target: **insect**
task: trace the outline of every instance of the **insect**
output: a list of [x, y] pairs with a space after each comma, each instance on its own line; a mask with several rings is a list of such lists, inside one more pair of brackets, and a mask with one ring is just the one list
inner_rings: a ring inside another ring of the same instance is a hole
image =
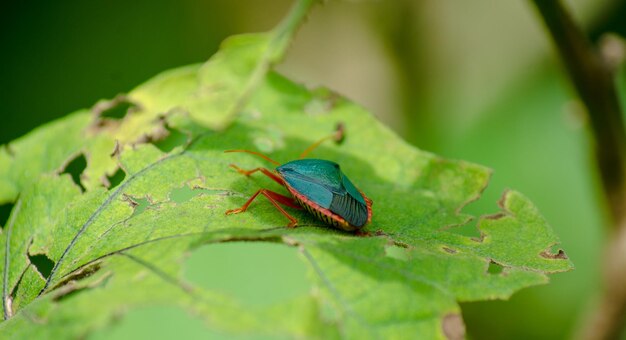
[[244, 205], [239, 208], [226, 211], [226, 215], [245, 212], [254, 199], [260, 194], [264, 195], [280, 212], [290, 220], [288, 227], [296, 227], [299, 222], [280, 206], [282, 205], [297, 209], [305, 209], [320, 220], [334, 227], [347, 231], [358, 231], [371, 221], [372, 215], [372, 202], [363, 192], [359, 190], [341, 170], [337, 163], [326, 160], [304, 158], [312, 151], [323, 142], [328, 139], [333, 139], [339, 143], [343, 138], [344, 132], [343, 125], [339, 124], [335, 133], [321, 139], [309, 147], [295, 160], [282, 164], [260, 153], [247, 150], [228, 150], [224, 152], [242, 152], [252, 154], [260, 157], [278, 166], [273, 171], [266, 168], [261, 167], [250, 170], [244, 170], [233, 164], [229, 165], [243, 175], [249, 176], [256, 172], [260, 172], [286, 188], [293, 197], [289, 197], [266, 189], [260, 189], [247, 200]]

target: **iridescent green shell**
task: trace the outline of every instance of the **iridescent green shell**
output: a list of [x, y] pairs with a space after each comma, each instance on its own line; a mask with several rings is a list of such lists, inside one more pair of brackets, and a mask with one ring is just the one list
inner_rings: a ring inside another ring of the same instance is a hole
[[289, 162], [276, 168], [277, 171], [286, 183], [288, 188], [303, 197], [305, 202], [309, 201], [315, 204], [304, 204], [317, 210], [321, 213], [328, 215], [329, 212], [338, 216], [346, 222], [349, 226], [342, 225], [341, 220], [337, 221], [340, 225], [331, 222], [319, 214], [315, 214], [325, 221], [343, 229], [352, 230], [361, 228], [371, 220], [371, 201], [360, 192], [340, 169], [338, 164], [330, 161], [317, 159], [301, 159]]

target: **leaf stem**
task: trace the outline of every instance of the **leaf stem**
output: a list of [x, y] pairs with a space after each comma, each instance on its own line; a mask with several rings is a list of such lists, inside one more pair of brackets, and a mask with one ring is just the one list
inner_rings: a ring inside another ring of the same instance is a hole
[[320, 0], [297, 0], [286, 17], [271, 31], [273, 35], [268, 46], [254, 69], [240, 96], [232, 108], [230, 117], [233, 117], [242, 110], [251, 95], [261, 81], [275, 64], [281, 61], [299, 26], [301, 25], [314, 3]]
[[298, 0], [294, 6], [290, 10], [288, 14], [277, 26], [274, 30], [276, 35], [276, 40], [281, 39], [286, 39], [290, 40], [304, 20], [311, 8], [318, 0]]
[[604, 194], [612, 222], [611, 232], [604, 261], [604, 292], [597, 310], [593, 313], [581, 335], [584, 339], [606, 339], [618, 337], [623, 328], [626, 317], [626, 134], [620, 106], [614, 81], [614, 76], [608, 64], [593, 47], [575, 23], [559, 0], [532, 0], [542, 17], [551, 35], [572, 82], [580, 98], [586, 106], [593, 139], [596, 162]]

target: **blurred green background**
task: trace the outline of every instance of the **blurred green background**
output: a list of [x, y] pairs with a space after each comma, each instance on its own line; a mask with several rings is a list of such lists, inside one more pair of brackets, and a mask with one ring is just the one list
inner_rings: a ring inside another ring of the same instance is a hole
[[[300, 32], [279, 72], [310, 86], [327, 85], [363, 105], [416, 146], [448, 157], [468, 160], [494, 168], [493, 181], [481, 200], [466, 208], [473, 213], [497, 211], [496, 201], [505, 188], [516, 188], [531, 198], [561, 237], [563, 247], [576, 265], [576, 271], [552, 276], [551, 285], [524, 289], [509, 300], [463, 304], [469, 336], [476, 339], [555, 339], [572, 337], [592, 306], [599, 287], [601, 254], [606, 220], [605, 210], [593, 167], [582, 106], [576, 99], [540, 20], [529, 1], [400, 0], [363, 2], [329, 2], [316, 8]], [[41, 124], [130, 89], [163, 70], [206, 60], [225, 37], [238, 33], [267, 30], [281, 19], [292, 1], [221, 0], [217, 1], [109, 0], [80, 1], [6, 1], [0, 5], [0, 103], [0, 144], [9, 142]], [[206, 247], [194, 253], [185, 264], [184, 275], [189, 281], [263, 304], [309, 291], [304, 267], [295, 250], [276, 245], [229, 245]], [[185, 338], [206, 338], [207, 334], [200, 321], [176, 309], [153, 307], [135, 310], [95, 337], [167, 339], [184, 333]], [[626, 1], [582, 0], [566, 2], [574, 15], [595, 42], [608, 30], [626, 36]], [[209, 333], [217, 339], [224, 335]]]

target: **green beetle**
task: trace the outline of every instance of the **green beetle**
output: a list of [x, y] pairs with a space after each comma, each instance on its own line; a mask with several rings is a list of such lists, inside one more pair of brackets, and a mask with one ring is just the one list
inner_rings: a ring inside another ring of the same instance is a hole
[[372, 201], [363, 192], [359, 190], [341, 170], [337, 163], [320, 159], [305, 159], [306, 155], [324, 141], [331, 138], [341, 142], [343, 138], [343, 126], [339, 125], [335, 133], [318, 141], [305, 150], [298, 159], [281, 165], [280, 163], [260, 153], [247, 150], [228, 150], [224, 152], [244, 152], [259, 156], [277, 165], [274, 171], [261, 167], [250, 170], [244, 170], [233, 164], [229, 165], [242, 174], [248, 176], [259, 171], [286, 188], [293, 197], [289, 197], [266, 189], [260, 189], [246, 201], [242, 207], [226, 211], [226, 215], [245, 212], [253, 200], [260, 194], [264, 195], [278, 210], [290, 220], [289, 227], [295, 227], [298, 221], [284, 210], [281, 205], [299, 209], [303, 208], [322, 221], [336, 228], [348, 231], [359, 231], [372, 219]]

